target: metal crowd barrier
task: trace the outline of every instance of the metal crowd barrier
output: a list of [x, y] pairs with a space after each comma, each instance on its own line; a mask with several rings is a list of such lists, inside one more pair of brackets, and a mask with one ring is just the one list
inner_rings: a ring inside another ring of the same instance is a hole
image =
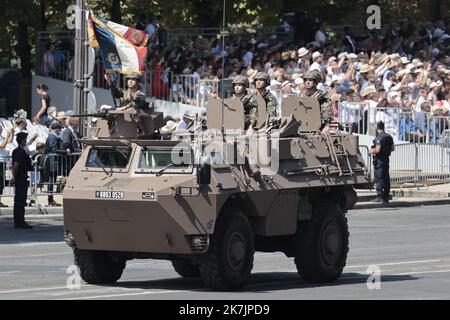
[[390, 163], [390, 171], [391, 183], [399, 184], [412, 183], [416, 185], [438, 182], [441, 183], [446, 182], [450, 182], [450, 147], [442, 144], [414, 143], [399, 145], [395, 146], [395, 151], [391, 154]]
[[32, 196], [49, 195], [62, 194], [67, 178], [71, 170], [79, 158], [82, 153], [75, 153], [70, 155], [50, 154], [40, 154], [35, 158], [33, 167], [34, 169], [31, 173], [31, 179], [30, 183]]

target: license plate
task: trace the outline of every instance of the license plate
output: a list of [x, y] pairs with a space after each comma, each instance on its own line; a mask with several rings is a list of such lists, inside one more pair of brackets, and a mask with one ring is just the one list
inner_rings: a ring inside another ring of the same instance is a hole
[[124, 192], [118, 191], [95, 191], [95, 196], [96, 198], [105, 199], [123, 199], [124, 197]]

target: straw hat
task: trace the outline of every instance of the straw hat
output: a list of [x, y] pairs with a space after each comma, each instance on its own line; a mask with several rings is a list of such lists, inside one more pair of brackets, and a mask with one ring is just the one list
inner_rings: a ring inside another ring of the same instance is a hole
[[411, 72], [410, 69], [406, 69], [408, 68], [404, 69], [403, 69], [398, 72], [397, 73], [397, 78], [401, 78], [405, 75], [410, 73]]
[[167, 121], [166, 125], [161, 128], [160, 130], [162, 133], [166, 133], [171, 132], [175, 130], [177, 126], [177, 123], [174, 121], [171, 120]]
[[195, 116], [191, 111], [187, 110], [186, 110], [183, 116], [183, 118], [188, 118], [186, 119], [194, 120]]
[[249, 69], [248, 69], [246, 74], [247, 74], [248, 79], [250, 80], [254, 78], [258, 72], [257, 70], [251, 68]]
[[65, 113], [64, 111], [60, 111], [59, 113], [58, 111], [55, 117], [57, 119], [66, 119], [68, 118]]
[[288, 80], [286, 80], [282, 83], [281, 87], [283, 88], [286, 87], [286, 86], [291, 84], [292, 83]]
[[348, 52], [343, 52], [338, 55], [338, 59], [340, 60], [347, 57], [348, 56]]
[[361, 90], [360, 95], [362, 97], [364, 97], [368, 95], [368, 94], [375, 93], [377, 92], [375, 87], [373, 86], [369, 86], [365, 88], [366, 89]]
[[322, 55], [319, 51], [315, 51], [312, 55], [312, 58], [314, 62], [317, 58], [318, 58], [322, 56]]
[[411, 62], [406, 58], [408, 57], [404, 57], [404, 56], [400, 58], [400, 60], [402, 64], [407, 64]]
[[302, 57], [309, 53], [309, 50], [304, 47], [303, 47], [299, 49], [298, 52], [298, 56], [301, 57]]
[[389, 69], [392, 68], [396, 67], [398, 63], [397, 61], [391, 60], [388, 66]]
[[360, 73], [366, 73], [370, 71], [370, 65], [366, 64], [363, 64], [360, 69]]

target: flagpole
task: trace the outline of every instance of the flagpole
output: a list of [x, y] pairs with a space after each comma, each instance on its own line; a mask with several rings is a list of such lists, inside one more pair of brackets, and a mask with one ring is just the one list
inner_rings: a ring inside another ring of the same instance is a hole
[[221, 127], [223, 138], [225, 133], [224, 129], [224, 78], [225, 58], [225, 53], [224, 55], [225, 49], [225, 24], [226, 18], [225, 14], [226, 6], [226, 0], [223, 0], [223, 13], [222, 34], [222, 61], [221, 90], [222, 107], [221, 110]]
[[[88, 49], [86, 19], [86, 7], [85, 0], [76, 0], [76, 25], [75, 29], [74, 64], [74, 80], [73, 103], [73, 111], [78, 114], [86, 113], [88, 97], [88, 91], [87, 84], [89, 77], [87, 73], [88, 65]], [[87, 129], [82, 123], [81, 133], [85, 136], [87, 132]]]

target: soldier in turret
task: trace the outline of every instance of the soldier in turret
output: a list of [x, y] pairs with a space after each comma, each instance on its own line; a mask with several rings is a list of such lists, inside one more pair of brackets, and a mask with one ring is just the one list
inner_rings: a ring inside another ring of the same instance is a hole
[[105, 74], [105, 77], [110, 85], [114, 98], [120, 98], [120, 106], [115, 110], [120, 111], [124, 111], [133, 108], [137, 110], [145, 108], [146, 103], [146, 99], [145, 94], [139, 90], [140, 78], [142, 77], [138, 74], [129, 74], [125, 77], [127, 84], [127, 89], [117, 88], [114, 84], [109, 82], [109, 80]]
[[255, 77], [256, 94], [261, 96], [265, 101], [266, 102], [266, 106], [267, 114], [272, 117], [276, 117], [277, 115], [276, 111], [277, 109], [277, 101], [275, 97], [270, 91], [266, 89], [269, 84], [270, 84], [270, 77], [268, 73], [264, 72], [258, 72]]
[[303, 78], [305, 82], [305, 91], [299, 96], [304, 97], [311, 97], [317, 100], [320, 104], [321, 120], [322, 123], [320, 129], [324, 133], [329, 133], [329, 125], [331, 122], [332, 117], [331, 112], [331, 100], [327, 98], [325, 93], [316, 88], [317, 86], [322, 79], [321, 73], [316, 70], [312, 70], [307, 72]]
[[246, 130], [250, 127], [255, 126], [257, 120], [258, 104], [255, 98], [255, 95], [248, 92], [249, 82], [247, 77], [239, 75], [233, 79], [233, 83], [234, 93], [233, 97], [240, 99], [243, 104], [244, 110], [244, 129]]

